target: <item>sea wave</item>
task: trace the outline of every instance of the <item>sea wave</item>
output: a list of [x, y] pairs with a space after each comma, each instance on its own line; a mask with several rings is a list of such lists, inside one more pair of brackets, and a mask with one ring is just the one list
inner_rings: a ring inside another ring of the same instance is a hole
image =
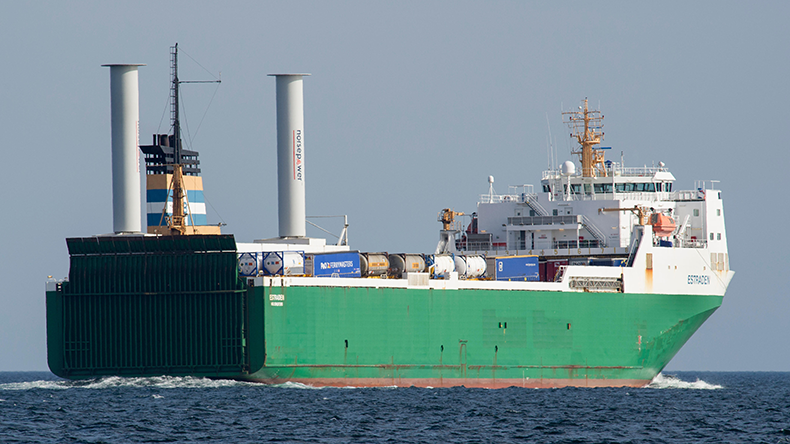
[[723, 389], [723, 386], [709, 383], [698, 378], [693, 382], [684, 381], [674, 375], [664, 375], [663, 373], [659, 373], [645, 388], [658, 389], [685, 389], [712, 390]]

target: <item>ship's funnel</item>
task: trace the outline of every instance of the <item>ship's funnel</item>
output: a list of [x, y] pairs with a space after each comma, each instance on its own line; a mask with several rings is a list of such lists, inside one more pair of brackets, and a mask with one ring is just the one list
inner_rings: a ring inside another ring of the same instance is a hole
[[139, 162], [139, 112], [138, 67], [143, 64], [109, 64], [104, 66], [110, 67], [112, 148], [113, 225], [113, 230], [116, 234], [141, 232], [141, 196]]
[[305, 187], [304, 148], [303, 77], [311, 74], [269, 74], [276, 78], [277, 130], [278, 146], [277, 150], [278, 164], [278, 198], [279, 220], [279, 234], [281, 238], [306, 237], [305, 208]]

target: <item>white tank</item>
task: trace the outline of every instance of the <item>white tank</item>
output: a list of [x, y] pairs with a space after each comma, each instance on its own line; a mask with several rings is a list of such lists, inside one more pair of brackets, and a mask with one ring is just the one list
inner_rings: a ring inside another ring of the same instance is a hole
[[482, 256], [477, 255], [475, 256], [465, 256], [466, 268], [466, 278], [478, 278], [485, 275], [486, 269], [486, 259]]
[[299, 275], [304, 274], [304, 258], [302, 253], [298, 252], [272, 252], [268, 253], [264, 253], [263, 266], [264, 269], [268, 275]]
[[455, 272], [455, 263], [454, 259], [452, 255], [434, 255], [434, 270], [433, 275], [434, 277], [449, 278], [451, 272]]
[[457, 255], [454, 257], [454, 261], [455, 271], [457, 271], [459, 276], [460, 277], [464, 278], [466, 275], [466, 264], [465, 257], [461, 255]]
[[470, 256], [456, 255], [454, 259], [455, 267], [460, 277], [466, 279], [477, 278], [484, 275], [486, 270], [486, 262], [484, 257], [480, 256]]
[[386, 253], [362, 253], [360, 256], [360, 269], [362, 277], [369, 276], [380, 276], [386, 274], [389, 267], [389, 261]]
[[389, 257], [389, 275], [396, 278], [402, 278], [404, 273], [417, 272], [423, 272], [425, 269], [425, 260], [421, 255], [413, 254], [391, 254]]
[[576, 169], [575, 164], [571, 161], [566, 161], [562, 164], [561, 169], [561, 174], [564, 176], [570, 176], [575, 175], [576, 172], [575, 167]]
[[261, 263], [262, 253], [250, 252], [252, 253], [242, 253], [238, 255], [239, 267], [239, 274], [246, 277], [257, 276], [260, 270], [262, 271]]

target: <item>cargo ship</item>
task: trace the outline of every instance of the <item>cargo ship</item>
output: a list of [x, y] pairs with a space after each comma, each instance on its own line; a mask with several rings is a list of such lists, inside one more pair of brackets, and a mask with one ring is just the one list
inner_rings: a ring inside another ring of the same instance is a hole
[[[360, 252], [347, 245], [347, 222], [337, 244], [305, 236], [305, 163], [302, 85], [305, 74], [272, 74], [276, 78], [279, 237], [244, 243], [208, 224], [184, 226], [194, 209], [178, 196], [191, 196], [181, 166], [177, 118], [172, 136], [154, 136], [155, 144], [142, 150], [153, 158], [147, 165], [149, 208], [147, 233], [141, 228], [139, 182], [134, 183], [133, 159], [137, 154], [137, 65], [111, 65], [114, 233], [66, 240], [70, 257], [69, 279], [46, 283], [48, 363], [55, 375], [71, 379], [122, 376], [184, 375], [278, 384], [292, 382], [318, 386], [520, 387], [607, 386], [644, 386], [658, 374], [689, 338], [720, 305], [734, 272], [730, 270], [722, 195], [713, 182], [699, 182], [687, 190], [674, 189], [675, 177], [663, 163], [650, 167], [629, 168], [605, 158], [603, 115], [583, 101], [579, 109], [562, 114], [578, 147], [578, 162], [568, 161], [545, 170], [537, 190], [531, 185], [512, 186], [506, 194], [495, 193], [493, 176], [471, 214], [446, 208], [438, 213], [439, 241], [433, 253]], [[187, 153], [192, 162], [187, 174], [197, 177], [196, 153]]]

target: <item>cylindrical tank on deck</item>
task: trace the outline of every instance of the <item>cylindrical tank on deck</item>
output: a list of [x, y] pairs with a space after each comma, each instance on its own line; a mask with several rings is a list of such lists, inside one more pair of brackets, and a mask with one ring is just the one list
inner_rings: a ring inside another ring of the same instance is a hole
[[270, 252], [264, 253], [263, 264], [266, 275], [299, 275], [304, 274], [304, 255], [300, 252]]
[[389, 275], [396, 278], [402, 278], [404, 273], [417, 272], [423, 272], [425, 269], [425, 260], [422, 255], [416, 254], [391, 254], [388, 256], [389, 262]]
[[389, 261], [386, 253], [360, 253], [360, 264], [361, 274], [363, 277], [372, 276], [378, 276], [385, 275], [389, 268]]
[[456, 271], [456, 264], [453, 255], [434, 255], [433, 257], [434, 265], [433, 277], [449, 278], [451, 272]]
[[460, 255], [456, 255], [454, 259], [456, 270], [461, 278], [468, 279], [478, 278], [484, 275], [486, 271], [486, 261], [483, 256], [475, 255], [470, 256]]

